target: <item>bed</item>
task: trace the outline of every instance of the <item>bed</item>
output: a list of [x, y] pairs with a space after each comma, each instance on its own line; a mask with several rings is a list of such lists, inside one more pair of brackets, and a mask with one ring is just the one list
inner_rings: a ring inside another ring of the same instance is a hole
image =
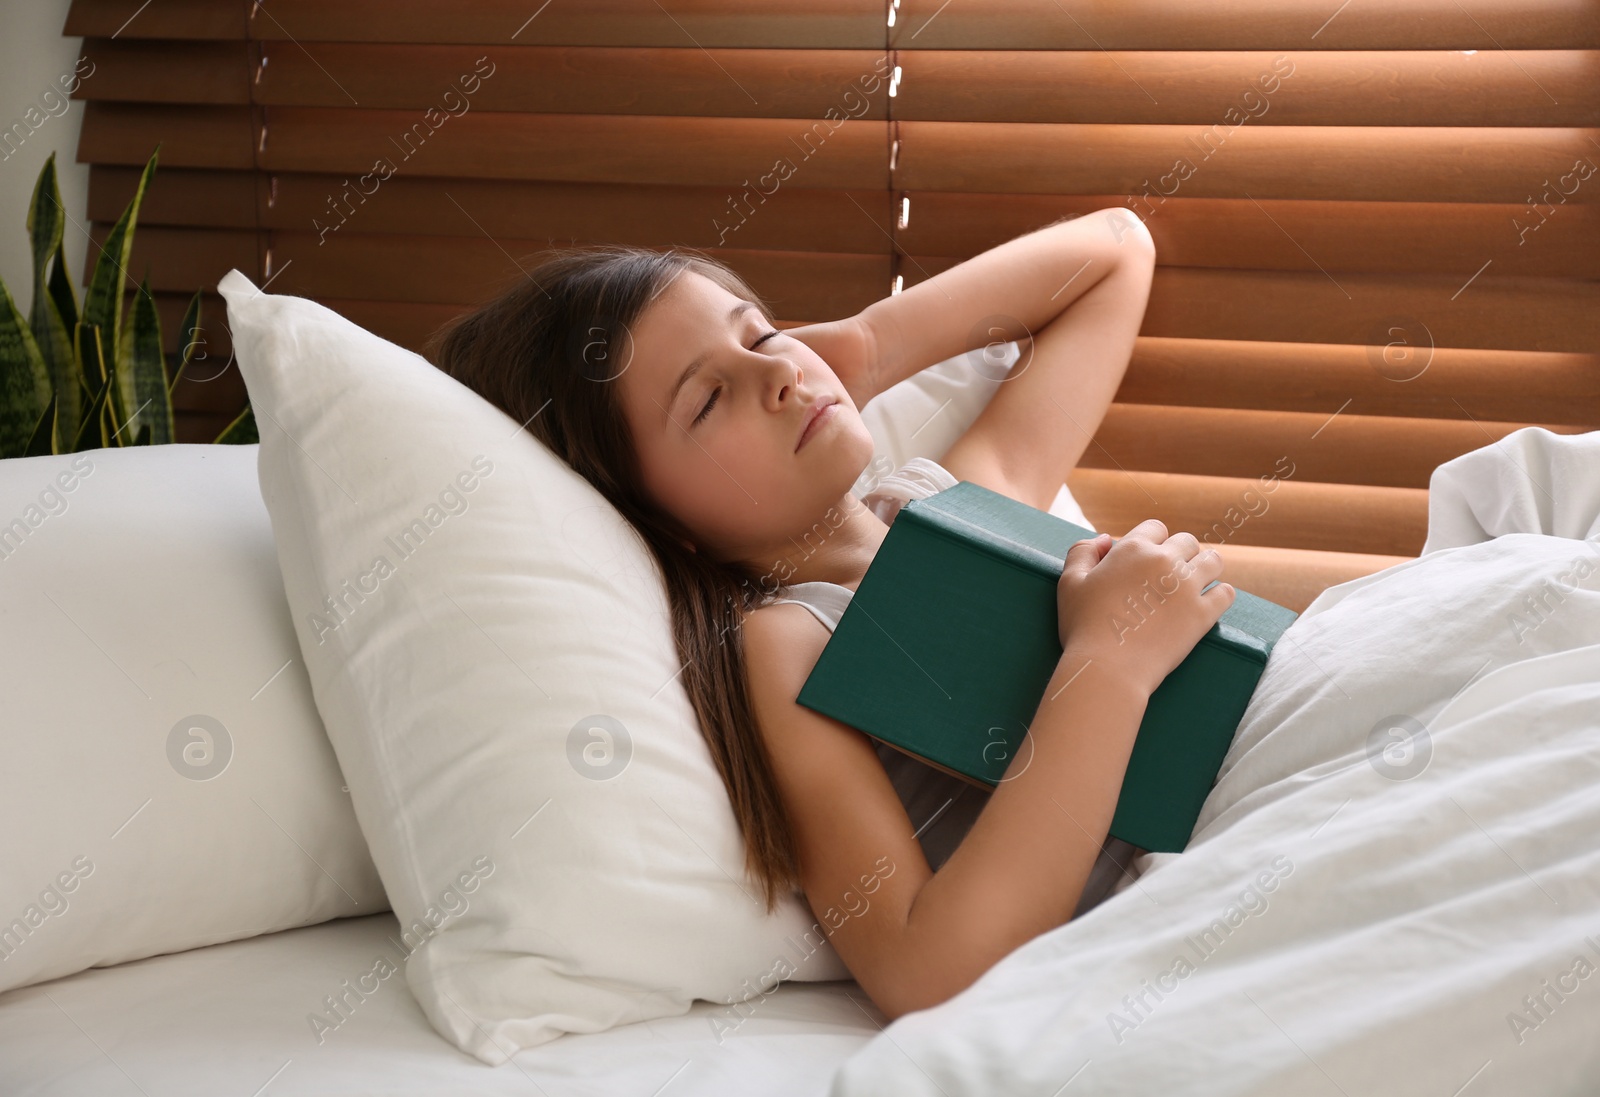
[[1279, 644], [1185, 853], [1148, 855], [1112, 897], [1088, 913], [1018, 948], [957, 997], [889, 1025], [852, 980], [788, 983], [743, 1006], [731, 1027], [724, 1007], [698, 1001], [683, 1015], [562, 1037], [490, 1068], [439, 1037], [399, 978], [375, 976], [382, 957], [401, 954], [392, 913], [352, 917], [89, 970], [0, 994], [0, 1091], [14, 1095], [527, 1093], [866, 1094], [1287, 1093], [1593, 1094], [1600, 1075], [1600, 729], [1600, 432], [1566, 437], [1531, 428], [1441, 466], [1432, 483], [1429, 541], [1419, 559], [1324, 591]]
[[[962, 994], [888, 1024], [840, 964], [767, 983], [760, 974], [813, 916], [796, 900], [780, 918], [756, 917], [731, 872], [741, 847], [693, 722], [655, 699], [679, 667], [663, 637], [632, 628], [647, 561], [627, 559], [628, 531], [570, 523], [598, 509], [504, 416], [424, 363], [308, 300], [262, 294], [233, 271], [223, 285], [254, 406], [275, 424], [256, 447], [161, 446], [22, 459], [0, 470], [0, 515], [20, 515], [2, 567], [0, 656], [9, 680], [0, 832], [29, 836], [7, 846], [0, 907], [0, 1094], [810, 1093], [838, 1097], [981, 1094], [1594, 1093], [1600, 1082], [1600, 657], [1600, 436], [1524, 428], [1437, 466], [1429, 483], [1427, 540], [1419, 557], [1323, 589], [1278, 641], [1185, 852], [1143, 855], [1109, 899], [1009, 953]], [[985, 397], [955, 360], [927, 371], [873, 436], [891, 451], [898, 426], [930, 448], [929, 414], [957, 399], [969, 421]], [[626, 714], [639, 747], [622, 783], [594, 773], [579, 713]], [[434, 510], [397, 578], [359, 572], [384, 534]], [[538, 597], [492, 620], [499, 594], [532, 576]], [[402, 629], [385, 659], [363, 646], [384, 623]], [[296, 562], [297, 537], [338, 555]], [[495, 457], [464, 472], [463, 439]], [[525, 669], [562, 669], [537, 688]], [[113, 543], [123, 575], [101, 566]]]
[[[559, 1039], [493, 1069], [452, 1046], [432, 1029], [401, 978], [382, 979], [376, 992], [333, 1013], [323, 999], [340, 994], [381, 955], [396, 955], [397, 920], [387, 913], [345, 919], [88, 971], [0, 995], [0, 1091], [12, 1097], [137, 1093], [171, 1096], [361, 1094], [373, 1097], [455, 1094], [496, 1095], [769, 1094], [793, 1097], [826, 1093], [832, 1073], [879, 1031], [883, 1018], [853, 981], [785, 985], [749, 1009], [731, 1032], [712, 1027], [721, 1008], [703, 1001], [684, 1015]], [[328, 1017], [333, 1030], [313, 1031], [310, 1016]]]

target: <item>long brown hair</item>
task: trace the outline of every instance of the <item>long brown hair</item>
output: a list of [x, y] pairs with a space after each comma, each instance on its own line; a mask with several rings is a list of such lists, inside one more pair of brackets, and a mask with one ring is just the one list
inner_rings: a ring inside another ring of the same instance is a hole
[[429, 341], [425, 353], [441, 369], [510, 415], [598, 490], [640, 534], [659, 564], [667, 590], [682, 682], [731, 801], [746, 846], [746, 872], [761, 883], [768, 913], [775, 912], [782, 891], [798, 884], [796, 850], [748, 693], [742, 627], [744, 613], [764, 600], [763, 577], [741, 564], [720, 562], [682, 545], [691, 532], [644, 493], [638, 458], [615, 385], [628, 330], [651, 301], [679, 274], [693, 270], [771, 315], [764, 302], [730, 268], [692, 249], [651, 250], [619, 244], [547, 250], [500, 296], [444, 325]]

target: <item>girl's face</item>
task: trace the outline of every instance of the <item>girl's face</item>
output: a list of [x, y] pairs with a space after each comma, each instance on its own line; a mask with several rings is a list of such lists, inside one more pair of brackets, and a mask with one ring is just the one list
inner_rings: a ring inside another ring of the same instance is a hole
[[[641, 463], [647, 493], [694, 533], [698, 549], [725, 560], [741, 559], [759, 568], [795, 549], [794, 539], [810, 531], [830, 507], [840, 504], [872, 457], [873, 441], [843, 384], [823, 359], [802, 342], [775, 331], [759, 309], [694, 271], [683, 271], [646, 307], [630, 331], [618, 391]], [[797, 444], [808, 413], [820, 401], [836, 403], [815, 423], [802, 446]]]

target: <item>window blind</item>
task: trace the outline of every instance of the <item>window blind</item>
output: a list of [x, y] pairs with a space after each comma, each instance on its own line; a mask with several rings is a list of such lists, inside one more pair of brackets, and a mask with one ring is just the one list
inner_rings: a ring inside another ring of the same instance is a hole
[[[1600, 101], [1600, 10], [1576, 0], [1394, 0], [1385, 4], [1177, 0], [782, 0], [601, 0], [583, 5], [486, 2], [450, 9], [416, 0], [328, 3], [233, 0], [74, 0], [66, 26], [96, 67], [75, 95], [87, 101], [78, 160], [90, 163], [90, 231], [100, 241], [132, 193], [145, 157], [161, 141], [160, 167], [141, 212], [130, 275], [151, 274], [169, 345], [193, 289], [206, 288], [211, 361], [228, 356], [215, 280], [235, 265], [275, 291], [310, 296], [397, 343], [419, 349], [433, 329], [519, 275], [516, 260], [556, 243], [601, 241], [703, 247], [746, 276], [788, 325], [841, 317], [1025, 231], [1112, 204], [1129, 207], [1151, 228], [1160, 256], [1145, 321], [1124, 383], [1069, 484], [1096, 526], [1119, 536], [1150, 515], [1220, 546], [1236, 584], [1299, 609], [1325, 587], [1417, 554], [1425, 537], [1427, 476], [1437, 464], [1529, 424], [1565, 432], [1600, 427]], [[244, 395], [235, 370], [180, 393], [180, 438], [219, 428]]]

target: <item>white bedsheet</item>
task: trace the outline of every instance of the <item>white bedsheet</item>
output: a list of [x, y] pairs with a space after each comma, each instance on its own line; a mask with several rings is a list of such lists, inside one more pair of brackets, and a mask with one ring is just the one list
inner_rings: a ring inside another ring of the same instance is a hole
[[[747, 1006], [747, 1019], [732, 1018], [719, 1041], [712, 1025], [724, 1008], [698, 1001], [686, 1015], [589, 1034], [569, 1034], [494, 1068], [456, 1049], [430, 1027], [399, 973], [368, 980], [376, 989], [340, 1018], [323, 1001], [373, 971], [378, 957], [403, 957], [392, 913], [347, 919], [89, 971], [0, 995], [0, 1094], [9, 1097], [308, 1097], [466, 1097], [470, 1095], [524, 1097], [727, 1095], [819, 1095], [836, 1067], [878, 1031], [883, 1019], [853, 981], [785, 984]], [[330, 1016], [338, 1026], [314, 1035], [310, 1015]]]
[[1430, 537], [1420, 558], [1324, 591], [1278, 643], [1186, 852], [1145, 857], [1145, 874], [1096, 909], [1016, 949], [969, 989], [939, 1007], [901, 1017], [839, 1070], [833, 1096], [986, 1094], [1274, 1094], [1592, 1095], [1600, 1091], [1600, 432], [1566, 437], [1532, 427], [1440, 467], [1430, 485]]

